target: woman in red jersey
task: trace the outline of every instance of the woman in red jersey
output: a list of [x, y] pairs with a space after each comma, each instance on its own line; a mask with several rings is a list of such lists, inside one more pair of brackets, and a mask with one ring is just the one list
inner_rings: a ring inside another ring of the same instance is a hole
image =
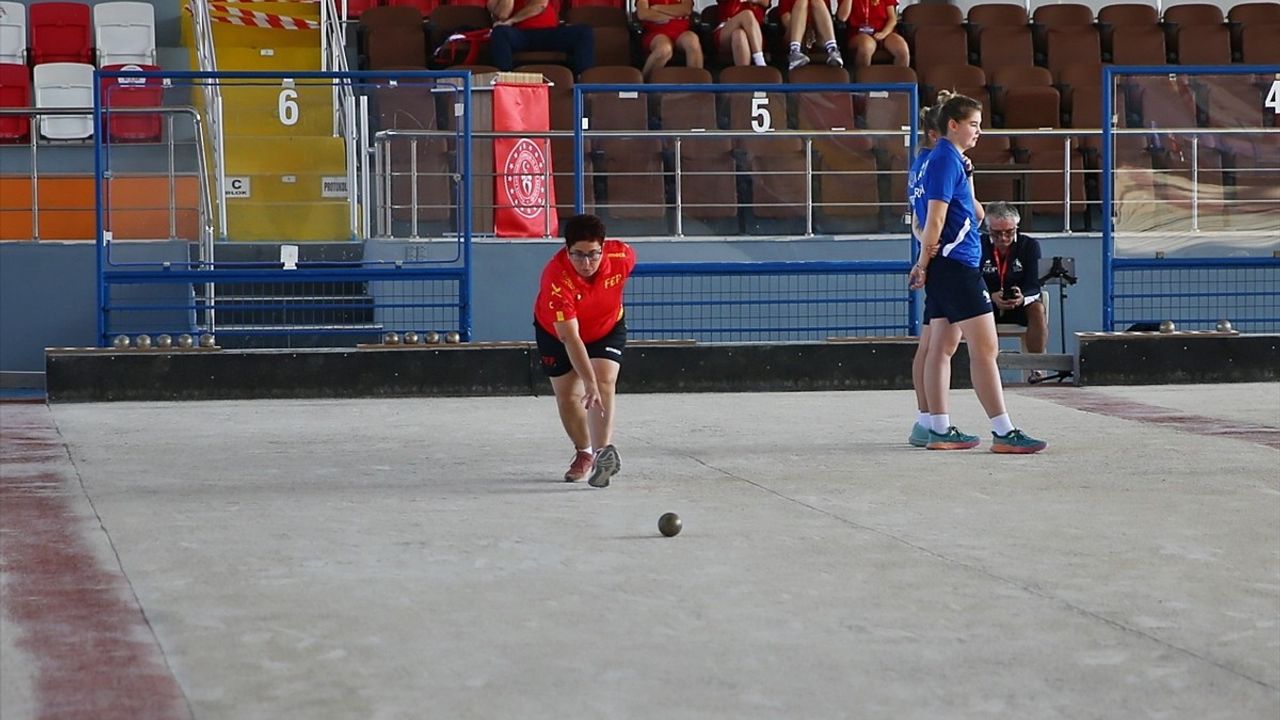
[[836, 13], [837, 20], [848, 22], [850, 36], [848, 46], [854, 52], [854, 66], [869, 66], [878, 46], [883, 46], [893, 57], [895, 66], [909, 66], [910, 54], [905, 38], [895, 32], [898, 19], [896, 8], [899, 0], [840, 0]]
[[744, 66], [750, 64], [762, 66], [766, 64], [763, 52], [763, 37], [762, 30], [766, 11], [772, 0], [717, 0], [719, 11], [720, 23], [713, 32], [713, 46], [721, 51], [730, 50], [735, 66]]
[[615, 387], [626, 342], [626, 328], [622, 303], [624, 286], [636, 263], [634, 249], [619, 240], [606, 240], [604, 223], [593, 214], [570, 217], [565, 226], [565, 247], [557, 252], [544, 268], [534, 309], [535, 336], [542, 367], [552, 383], [562, 424], [575, 447], [575, 456], [563, 479], [569, 483], [590, 475], [587, 482], [594, 487], [607, 487], [621, 466], [618, 453], [611, 441], [614, 418]]
[[686, 67], [703, 68], [703, 57], [700, 39], [693, 31], [691, 22], [692, 0], [636, 0], [635, 11], [637, 19], [641, 21], [644, 32], [641, 42], [642, 49], [648, 52], [643, 69], [643, 75], [647, 81], [652, 71], [668, 64], [677, 46], [684, 55]]

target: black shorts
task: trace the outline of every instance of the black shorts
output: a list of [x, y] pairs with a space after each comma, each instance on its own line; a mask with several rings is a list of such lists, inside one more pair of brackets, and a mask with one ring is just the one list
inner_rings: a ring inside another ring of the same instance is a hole
[[[548, 377], [559, 377], [573, 370], [566, 348], [559, 338], [535, 322], [535, 337], [542, 369]], [[589, 358], [611, 360], [621, 365], [627, 337], [625, 319], [618, 321], [606, 336], [594, 342], [585, 345]]]
[[929, 318], [944, 318], [953, 324], [991, 312], [993, 308], [980, 268], [972, 267], [947, 258], [937, 257], [928, 265], [926, 277], [926, 299], [925, 316]]
[[1026, 305], [1015, 309], [996, 312], [995, 319], [995, 323], [1006, 324], [1014, 324], [1026, 327], [1028, 324]]

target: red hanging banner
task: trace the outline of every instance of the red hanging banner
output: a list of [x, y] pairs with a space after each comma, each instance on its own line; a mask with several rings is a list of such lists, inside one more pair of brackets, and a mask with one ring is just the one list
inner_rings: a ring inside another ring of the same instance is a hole
[[[511, 137], [494, 139], [495, 185], [495, 232], [498, 237], [542, 237], [555, 234], [558, 228], [549, 138]], [[493, 109], [493, 130], [498, 133], [545, 132], [549, 131], [549, 96], [546, 84], [513, 84], [500, 82], [494, 86]]]

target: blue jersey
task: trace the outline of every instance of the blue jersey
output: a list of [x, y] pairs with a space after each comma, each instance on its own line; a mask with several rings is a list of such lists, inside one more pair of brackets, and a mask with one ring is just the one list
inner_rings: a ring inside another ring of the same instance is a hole
[[907, 199], [908, 205], [914, 217], [911, 232], [913, 244], [913, 257], [917, 254], [921, 239], [914, 233], [914, 224], [923, 224], [927, 215], [927, 203], [923, 198], [924, 192], [920, 182], [932, 148], [923, 148], [919, 152], [908, 173], [907, 192]]
[[922, 171], [920, 182], [926, 212], [920, 216], [926, 218], [928, 201], [938, 200], [949, 204], [940, 240], [939, 256], [948, 258], [974, 268], [979, 267], [982, 253], [976, 204], [971, 184], [967, 176], [960, 151], [946, 139], [940, 139], [936, 145]]

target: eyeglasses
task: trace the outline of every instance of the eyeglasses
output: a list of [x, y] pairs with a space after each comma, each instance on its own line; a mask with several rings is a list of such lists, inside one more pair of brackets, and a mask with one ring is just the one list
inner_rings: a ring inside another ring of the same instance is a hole
[[569, 251], [568, 254], [571, 259], [575, 261], [594, 261], [600, 259], [603, 254], [602, 250], [596, 250], [591, 252]]
[[991, 230], [990, 235], [994, 237], [1011, 237], [1016, 236], [1017, 232], [1016, 228], [1012, 229], [1004, 230]]

